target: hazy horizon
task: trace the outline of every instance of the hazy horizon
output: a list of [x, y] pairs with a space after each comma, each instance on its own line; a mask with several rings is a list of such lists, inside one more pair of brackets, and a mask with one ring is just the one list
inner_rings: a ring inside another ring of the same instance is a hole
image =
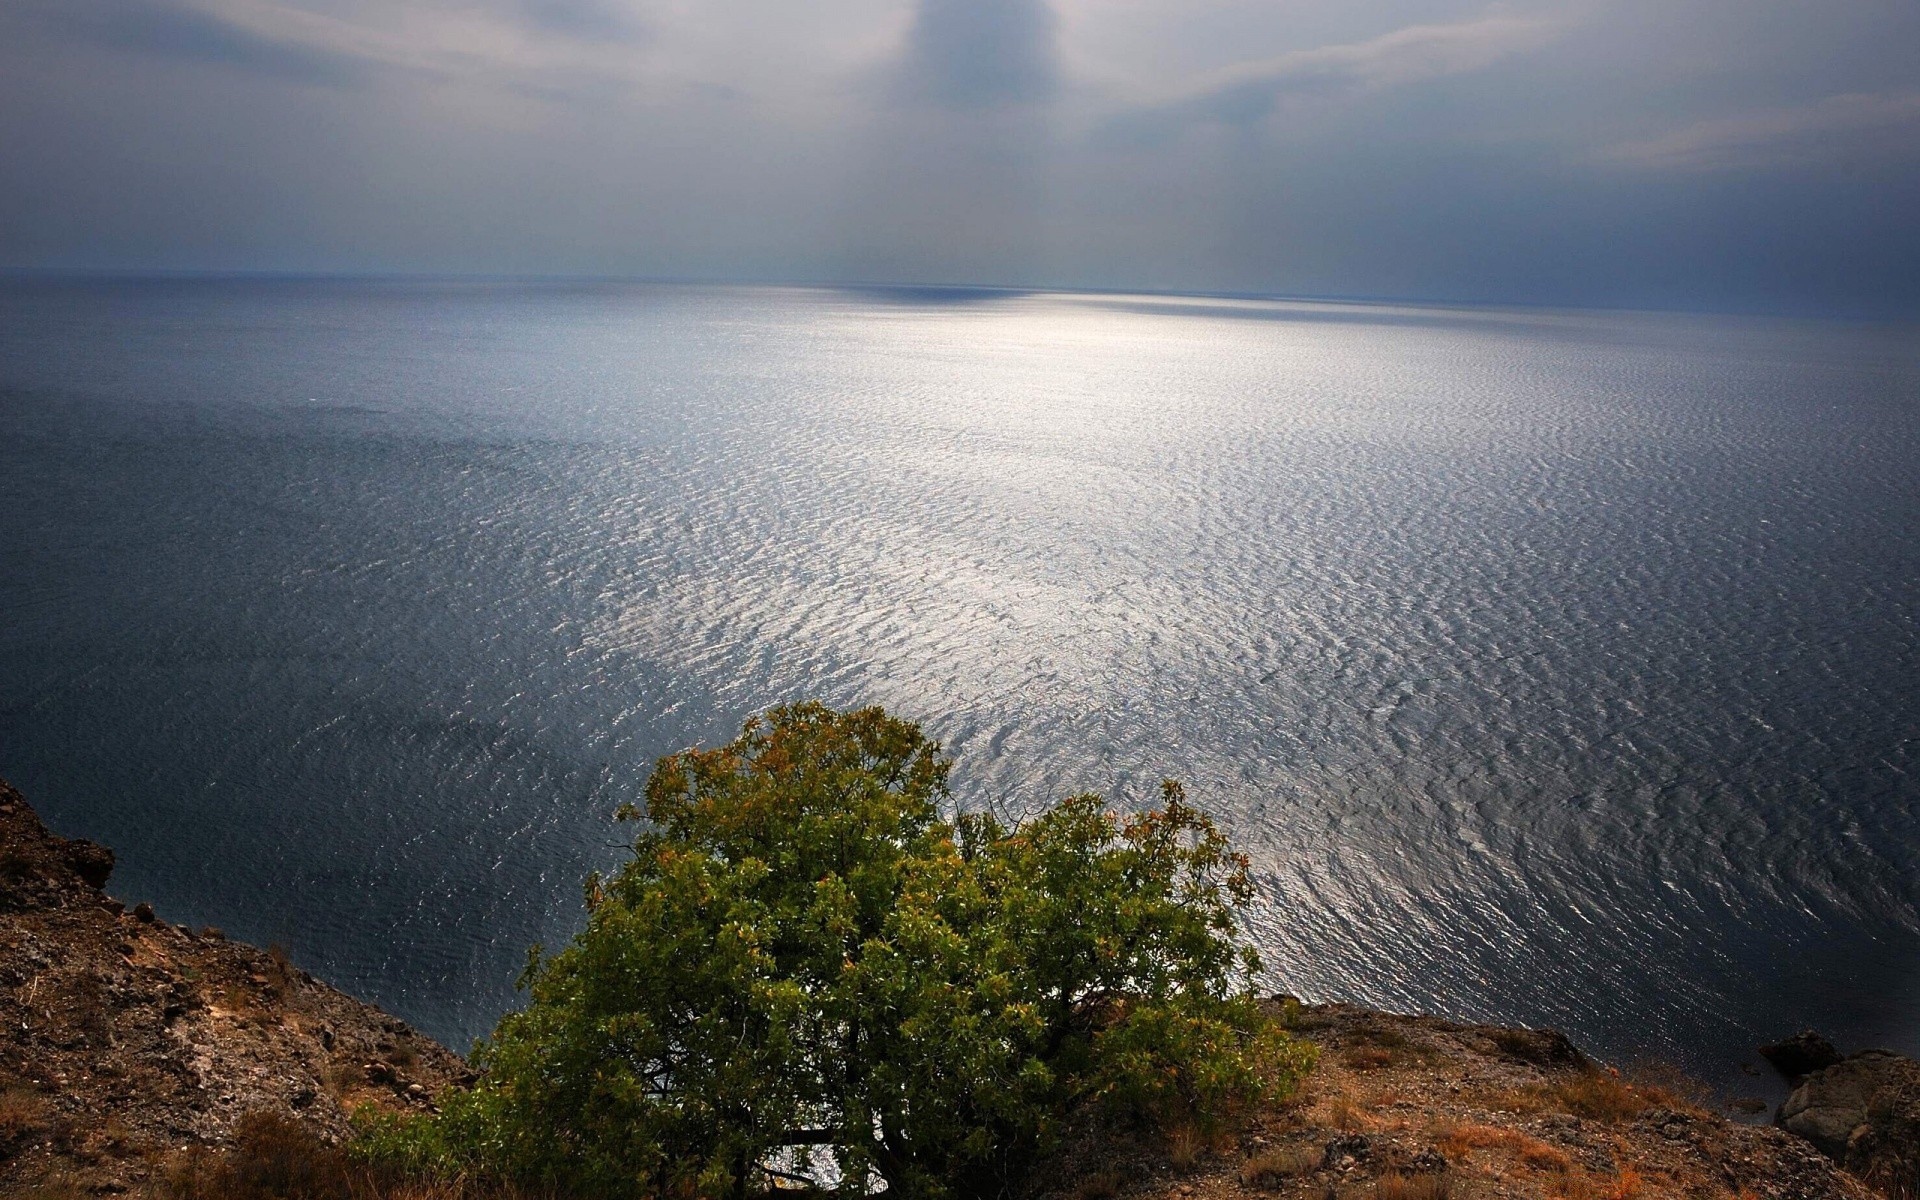
[[1387, 0], [1362, 6], [1323, 0], [826, 0], [800, 9], [763, 0], [398, 0], [19, 0], [0, 17], [0, 270], [621, 279], [832, 286], [864, 283], [1186, 293], [1537, 306], [1897, 317], [1920, 307], [1920, 7], [1880, 0], [1835, 7], [1794, 0], [1659, 5], [1648, 0]]
[[280, 269], [33, 267], [0, 266], [0, 278], [18, 281], [126, 283], [256, 282], [370, 284], [471, 284], [688, 288], [692, 289], [779, 290], [861, 293], [898, 293], [905, 302], [961, 302], [963, 297], [1081, 296], [1096, 297], [1153, 297], [1334, 307], [1389, 308], [1442, 311], [1622, 314], [1826, 321], [1902, 326], [1920, 321], [1920, 310], [1840, 311], [1791, 304], [1714, 305], [1591, 303], [1490, 299], [1461, 300], [1429, 295], [1358, 294], [1139, 287], [1104, 287], [1038, 282], [1004, 283], [957, 282], [929, 279], [864, 279], [655, 276], [644, 275]]

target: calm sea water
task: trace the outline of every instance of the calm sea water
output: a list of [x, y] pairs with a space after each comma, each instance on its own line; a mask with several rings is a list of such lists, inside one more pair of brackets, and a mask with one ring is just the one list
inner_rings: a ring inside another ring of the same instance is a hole
[[748, 713], [789, 698], [881, 703], [924, 722], [955, 753], [961, 802], [1029, 805], [1088, 788], [1137, 804], [1172, 774], [1253, 854], [1264, 897], [1253, 923], [1275, 988], [1562, 1029], [1613, 1058], [1663, 1057], [1728, 1080], [1757, 1039], [1812, 1023], [1842, 1041], [1920, 1049], [1920, 485], [1920, 330], [1674, 316], [1454, 310], [1089, 295], [425, 283], [15, 281], [0, 290], [0, 767], [58, 827], [117, 847], [119, 893], [264, 943], [459, 1046], [491, 1025], [530, 941], [560, 942], [578, 922], [580, 877], [620, 857], [612, 814], [662, 752], [730, 736]]

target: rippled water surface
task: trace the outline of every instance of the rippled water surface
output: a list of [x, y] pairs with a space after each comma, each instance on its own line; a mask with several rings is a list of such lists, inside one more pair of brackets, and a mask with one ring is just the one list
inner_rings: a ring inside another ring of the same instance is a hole
[[953, 750], [961, 802], [1026, 804], [1089, 788], [1139, 803], [1172, 774], [1253, 853], [1265, 897], [1255, 924], [1275, 984], [1305, 994], [1562, 1027], [1613, 1057], [1663, 1056], [1723, 1078], [1758, 1037], [1814, 1023], [1845, 1042], [1920, 1047], [1920, 703], [1920, 330], [1654, 315], [1479, 311], [1087, 295], [318, 282], [14, 283], [0, 285], [0, 763], [56, 825], [119, 849], [118, 892], [263, 943], [461, 1045], [507, 1005], [526, 944], [573, 928], [582, 873], [619, 857], [611, 814], [661, 752], [730, 735], [747, 713], [788, 698], [881, 702], [928, 725]]

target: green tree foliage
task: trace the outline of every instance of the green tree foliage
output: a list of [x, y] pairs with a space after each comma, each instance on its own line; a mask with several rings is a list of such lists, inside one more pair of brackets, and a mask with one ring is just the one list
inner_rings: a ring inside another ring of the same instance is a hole
[[617, 875], [588, 881], [588, 927], [559, 954], [529, 964], [530, 1001], [477, 1050], [482, 1082], [447, 1101], [440, 1117], [376, 1131], [371, 1143], [445, 1169], [476, 1170], [570, 1192], [615, 1196], [746, 1195], [787, 1176], [912, 1197], [1005, 1195], [1075, 1117], [1203, 1122], [1294, 1085], [1311, 1052], [1264, 1020], [1248, 988], [1257, 960], [1237, 943], [1235, 913], [1252, 895], [1246, 862], [1170, 782], [1161, 809], [1120, 820], [1086, 794], [1016, 825], [982, 815], [943, 820], [949, 764], [915, 726], [874, 708], [848, 713], [802, 703], [751, 721], [733, 744], [663, 758], [646, 788], [646, 824]]

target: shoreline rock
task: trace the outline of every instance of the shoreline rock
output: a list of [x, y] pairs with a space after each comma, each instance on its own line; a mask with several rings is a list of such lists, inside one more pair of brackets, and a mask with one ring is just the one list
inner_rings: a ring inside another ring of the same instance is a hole
[[1868, 1050], [1849, 1055], [1809, 1073], [1778, 1111], [1776, 1121], [1783, 1128], [1806, 1139], [1834, 1161], [1893, 1196], [1920, 1196], [1920, 1062], [1886, 1050]]
[[1804, 1077], [1837, 1063], [1842, 1059], [1834, 1044], [1815, 1031], [1803, 1030], [1780, 1041], [1759, 1047], [1757, 1052], [1789, 1083], [1797, 1086]]

